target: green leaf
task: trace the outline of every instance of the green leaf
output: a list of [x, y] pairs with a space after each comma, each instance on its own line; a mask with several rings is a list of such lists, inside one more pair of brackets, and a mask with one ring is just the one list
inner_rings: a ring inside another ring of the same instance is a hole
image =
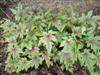
[[94, 67], [93, 67], [96, 62], [96, 57], [93, 53], [89, 53], [89, 51], [90, 50], [86, 49], [85, 48], [84, 53], [82, 53], [79, 59], [79, 60], [82, 66], [84, 63], [88, 69], [90, 72], [90, 73], [94, 72]]
[[86, 17], [89, 19], [90, 19], [93, 13], [93, 11], [89, 11]]
[[[41, 37], [41, 39], [40, 39], [39, 44], [43, 43], [45, 47], [46, 46], [46, 49], [48, 50], [49, 53], [51, 53], [51, 49], [52, 49], [53, 42], [56, 42], [56, 37], [54, 36], [55, 32], [52, 31], [49, 31], [48, 33], [45, 32], [43, 33], [43, 37]], [[54, 41], [52, 42], [52, 41]]]
[[96, 72], [92, 72], [94, 73], [91, 73], [91, 75], [100, 75], [100, 73]]

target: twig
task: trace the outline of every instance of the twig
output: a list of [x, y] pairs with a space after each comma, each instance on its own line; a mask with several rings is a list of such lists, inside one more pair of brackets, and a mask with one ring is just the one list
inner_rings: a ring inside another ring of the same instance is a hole
[[63, 73], [61, 69], [56, 62], [55, 64], [57, 68], [60, 72], [62, 75], [63, 75]]
[[7, 18], [11, 19], [11, 18], [1, 7], [0, 9], [7, 17]]

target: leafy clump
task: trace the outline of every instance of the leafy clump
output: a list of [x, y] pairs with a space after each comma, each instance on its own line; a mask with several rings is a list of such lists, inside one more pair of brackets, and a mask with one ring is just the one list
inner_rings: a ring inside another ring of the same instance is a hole
[[9, 19], [5, 19], [5, 22], [0, 27], [4, 29], [3, 33], [3, 37], [4, 37], [6, 42], [8, 42], [7, 49], [6, 48], [7, 53], [6, 68], [4, 68], [8, 71], [20, 73], [18, 72], [25, 70], [27, 71], [29, 68], [33, 68], [37, 69], [41, 65], [44, 63], [49, 67], [54, 65], [54, 63], [58, 63], [61, 65], [61, 69], [64, 70], [69, 70], [71, 73], [73, 69], [73, 64], [78, 61], [80, 62], [81, 66], [86, 66], [87, 68], [91, 74], [94, 74], [94, 67], [95, 63], [100, 69], [100, 36], [95, 35], [96, 30], [100, 25], [99, 20], [100, 22], [100, 16], [94, 16], [92, 15], [92, 11], [88, 12], [86, 16], [85, 14], [79, 15], [77, 14], [72, 10], [67, 11], [56, 14], [51, 12], [52, 11], [42, 12], [36, 13], [34, 16], [29, 12], [25, 9], [23, 8], [21, 4], [17, 4], [19, 5], [14, 9], [11, 9], [12, 12], [14, 16], [14, 20], [13, 21]]

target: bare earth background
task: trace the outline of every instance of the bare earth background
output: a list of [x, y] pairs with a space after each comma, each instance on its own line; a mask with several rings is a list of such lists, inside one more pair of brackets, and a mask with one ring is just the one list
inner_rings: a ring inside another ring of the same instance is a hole
[[[15, 7], [18, 2], [19, 2], [24, 6], [29, 8], [29, 10], [34, 11], [38, 8], [43, 8], [45, 10], [52, 9], [57, 12], [59, 12], [63, 10], [66, 6], [71, 5], [73, 6], [75, 10], [79, 13], [83, 13], [89, 11], [89, 10], [93, 10], [95, 16], [96, 15], [100, 15], [100, 0], [9, 0], [11, 1], [6, 4], [2, 4], [2, 2], [1, 4], [2, 0], [0, 0], [0, 8], [1, 8], [10, 15], [10, 13], [8, 12], [10, 12], [9, 8], [14, 7]], [[6, 17], [4, 13], [0, 10], [0, 20], [2, 16]]]
[[99, 14], [100, 15], [99, 11], [100, 13], [100, 0], [21, 0], [18, 2], [20, 2], [25, 6], [29, 7], [30, 9], [30, 10], [34, 11], [35, 9], [40, 7], [45, 9], [48, 10], [50, 8], [55, 9], [53, 10], [59, 11], [64, 10], [62, 9], [68, 5], [72, 5], [76, 11], [78, 11], [80, 13], [85, 12], [91, 10], [95, 11], [94, 12], [94, 14]]

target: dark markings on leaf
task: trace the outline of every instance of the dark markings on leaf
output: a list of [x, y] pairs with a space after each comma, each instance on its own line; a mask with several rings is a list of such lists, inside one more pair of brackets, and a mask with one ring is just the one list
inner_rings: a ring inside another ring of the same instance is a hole
[[38, 51], [40, 49], [38, 47], [34, 47], [33, 45], [32, 50], [34, 51]]
[[66, 47], [69, 48], [70, 46], [70, 41], [68, 39], [66, 42]]
[[70, 58], [71, 54], [70, 52], [66, 52], [65, 51], [64, 56], [66, 59]]

